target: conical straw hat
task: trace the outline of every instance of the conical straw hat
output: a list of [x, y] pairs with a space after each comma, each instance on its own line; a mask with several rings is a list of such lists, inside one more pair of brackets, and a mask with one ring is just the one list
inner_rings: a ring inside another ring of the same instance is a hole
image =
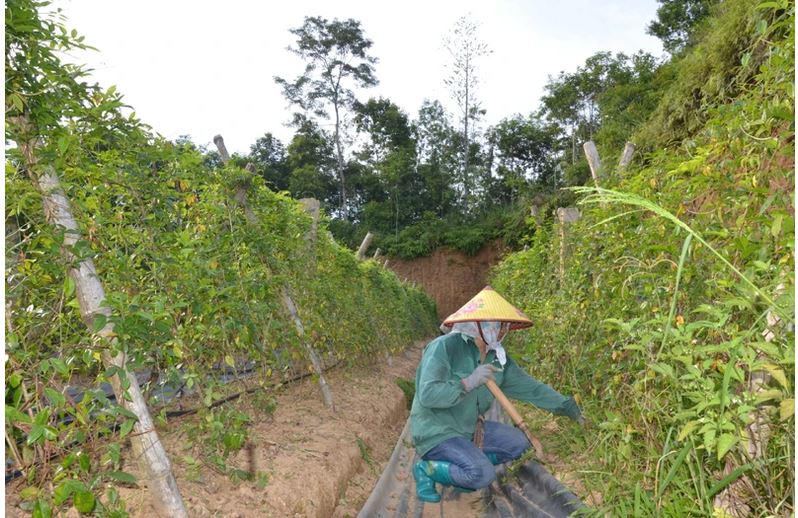
[[489, 286], [487, 286], [457, 311], [444, 320], [443, 326], [450, 327], [456, 323], [478, 321], [494, 321], [509, 322], [511, 331], [532, 326], [532, 321], [522, 312], [509, 303]]

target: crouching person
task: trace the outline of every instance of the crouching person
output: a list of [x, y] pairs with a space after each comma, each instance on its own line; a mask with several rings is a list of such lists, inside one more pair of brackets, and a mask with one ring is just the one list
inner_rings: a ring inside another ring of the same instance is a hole
[[513, 460], [521, 456], [530, 445], [524, 433], [513, 426], [484, 420], [483, 416], [495, 399], [484, 383], [493, 379], [507, 397], [531, 403], [554, 414], [567, 416], [580, 423], [584, 422], [573, 398], [563, 396], [549, 386], [536, 380], [517, 365], [506, 353], [500, 342], [508, 331], [532, 326], [531, 320], [487, 286], [462, 308], [447, 318], [440, 327], [449, 333], [432, 340], [425, 348], [416, 375], [416, 390], [411, 412], [411, 424], [414, 446], [421, 459], [413, 467], [418, 500], [437, 503], [441, 498], [435, 487], [435, 482], [468, 490], [474, 490], [486, 487], [495, 479], [495, 465]]

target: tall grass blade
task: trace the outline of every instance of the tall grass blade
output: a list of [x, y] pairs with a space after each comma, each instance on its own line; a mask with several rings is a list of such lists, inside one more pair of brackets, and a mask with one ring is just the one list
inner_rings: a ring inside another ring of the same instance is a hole
[[730, 484], [742, 476], [754, 466], [751, 462], [735, 469], [728, 475], [719, 481], [710, 488], [708, 495], [710, 499]]
[[671, 325], [675, 316], [676, 305], [679, 291], [679, 287], [682, 273], [685, 262], [693, 236], [692, 234], [688, 234], [684, 241], [677, 269], [674, 291], [672, 298], [669, 314], [663, 334], [662, 342], [658, 352], [658, 357], [666, 345]]
[[783, 318], [794, 324], [794, 317], [786, 310], [780, 306], [769, 296], [714, 248], [710, 245], [695, 231], [688, 225], [662, 207], [646, 199], [636, 195], [598, 187], [579, 186], [567, 188], [579, 194], [586, 194], [585, 198], [579, 201], [580, 205], [588, 204], [607, 203], [623, 204], [641, 207], [650, 211], [670, 221], [690, 234], [715, 255], [725, 265], [747, 284]]
[[692, 443], [686, 443], [680, 452], [663, 481], [657, 492], [657, 500], [659, 501], [670, 483], [673, 479], [689, 453], [692, 446]]

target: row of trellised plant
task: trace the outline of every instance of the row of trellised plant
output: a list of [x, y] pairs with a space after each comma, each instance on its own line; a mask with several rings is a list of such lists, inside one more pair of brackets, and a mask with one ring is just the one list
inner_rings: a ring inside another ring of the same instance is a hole
[[[309, 362], [307, 344], [323, 349], [328, 359], [359, 362], [404, 347], [411, 341], [434, 331], [435, 307], [423, 293], [399, 281], [395, 275], [372, 261], [359, 261], [330, 237], [322, 220], [311, 240], [312, 220], [299, 203], [270, 189], [233, 165], [210, 170], [196, 149], [160, 140], [134, 119], [121, 114], [118, 94], [99, 91], [95, 109], [74, 118], [67, 127], [44, 131], [35, 126], [38, 114], [32, 110], [19, 120], [18, 134], [38, 132], [34, 160], [22, 153], [24, 145], [8, 150], [6, 167], [7, 285], [6, 440], [15, 468], [22, 471], [30, 488], [23, 492], [35, 514], [46, 516], [51, 505], [72, 504], [81, 511], [95, 510], [113, 514], [120, 506], [112, 483], [131, 479], [118, 470], [119, 441], [132, 431], [133, 413], [108, 402], [102, 391], [88, 390], [78, 403], [63, 389], [68, 385], [94, 386], [117, 374], [125, 387], [127, 373], [151, 369], [160, 379], [173, 380], [210, 402], [223, 392], [213, 374], [220, 367], [238, 368], [246, 360], [256, 360], [263, 385]], [[71, 258], [64, 259], [65, 230], [46, 223], [42, 194], [35, 181], [43, 168], [51, 168], [58, 176], [78, 227], [78, 241], [68, 247]], [[109, 315], [95, 313], [91, 330], [82, 323], [78, 293], [81, 289], [67, 271], [90, 258], [105, 289]], [[113, 353], [124, 353], [126, 371], [102, 363], [107, 345], [95, 336], [112, 322]], [[305, 334], [299, 332], [281, 297], [289, 289]], [[247, 183], [248, 209], [255, 216], [253, 222], [235, 200], [236, 190]]]
[[[545, 221], [538, 227], [530, 250], [513, 254], [498, 266], [493, 283], [538, 323], [528, 334], [509, 337], [535, 372], [580, 396], [587, 415], [596, 424], [584, 455], [575, 454], [585, 486], [603, 494], [603, 511], [615, 516], [743, 516], [780, 516], [793, 510], [794, 472], [794, 205], [794, 94], [790, 85], [794, 62], [793, 9], [773, 5], [760, 18], [758, 32], [767, 44], [742, 95], [727, 104], [712, 108], [706, 127], [676, 149], [654, 152], [637, 171], [617, 172], [599, 188], [581, 189], [583, 216], [563, 233]], [[565, 275], [559, 276], [560, 236], [566, 235]]]

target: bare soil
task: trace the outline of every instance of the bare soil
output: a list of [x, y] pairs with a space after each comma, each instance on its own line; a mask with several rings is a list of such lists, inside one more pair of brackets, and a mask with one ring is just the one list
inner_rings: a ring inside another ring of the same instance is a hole
[[505, 250], [502, 241], [498, 240], [484, 247], [474, 256], [468, 256], [461, 252], [444, 247], [436, 249], [431, 256], [407, 260], [389, 257], [388, 268], [392, 270], [402, 279], [418, 283], [436, 303], [439, 318], [442, 320], [465, 304], [486, 285], [490, 269], [498, 263]]
[[[197, 416], [174, 419], [158, 431], [173, 465], [173, 469], [190, 517], [354, 517], [365, 502], [389, 458], [408, 416], [407, 405], [404, 394], [394, 381], [398, 377], [413, 379], [425, 340], [390, 358], [382, 358], [367, 367], [333, 369], [324, 375], [334, 391], [335, 413], [324, 407], [318, 385], [309, 379], [284, 387], [273, 394], [278, 406], [272, 415], [264, 415], [255, 408], [247, 395], [229, 404], [253, 418], [249, 431], [249, 444], [227, 460], [227, 467], [268, 474], [268, 483], [261, 489], [256, 481], [233, 482], [230, 477], [207, 465], [191, 466], [183, 460], [188, 453], [196, 457], [196, 451], [186, 451], [187, 430], [196, 425]], [[138, 476], [138, 487], [117, 487], [132, 518], [149, 518], [157, 515], [136, 462], [131, 458], [123, 469]], [[24, 485], [7, 485], [6, 516], [29, 516], [20, 509], [18, 492]], [[61, 516], [71, 516], [76, 513], [73, 507]]]

